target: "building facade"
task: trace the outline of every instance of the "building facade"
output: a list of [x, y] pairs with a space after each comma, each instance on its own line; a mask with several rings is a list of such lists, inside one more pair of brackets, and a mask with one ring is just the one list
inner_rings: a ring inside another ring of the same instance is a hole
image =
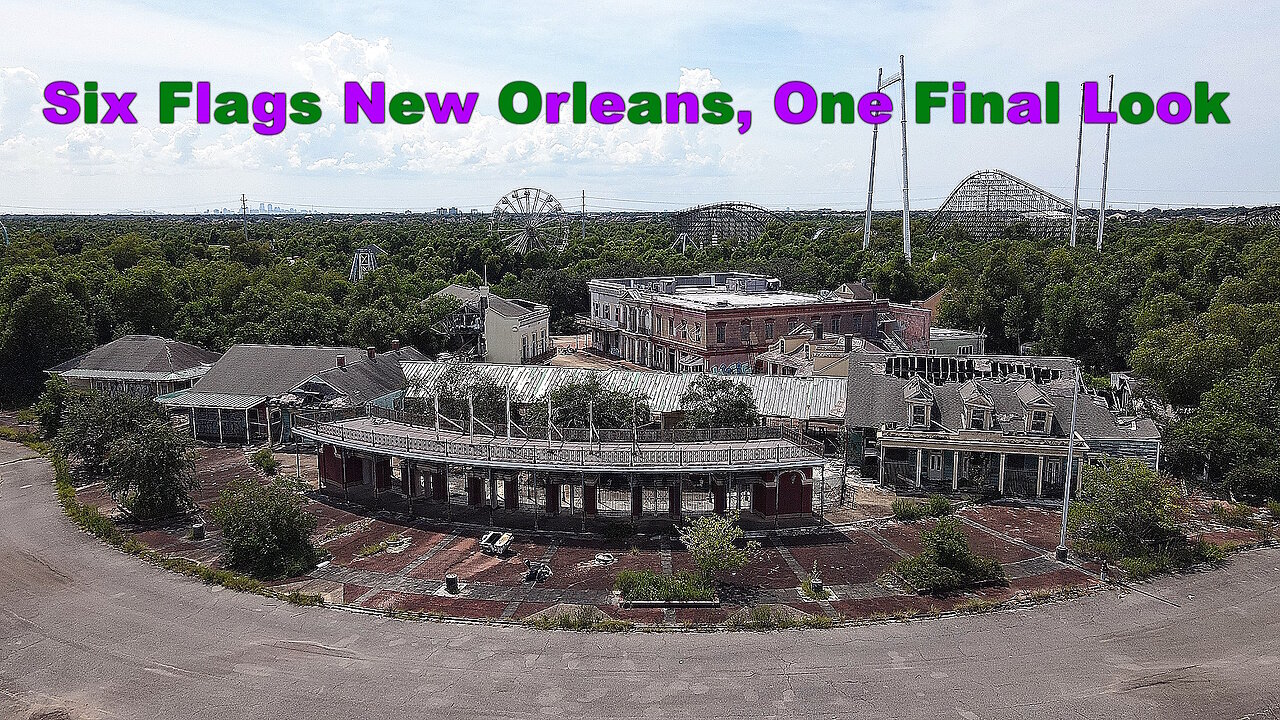
[[709, 372], [729, 374], [752, 374], [758, 356], [777, 340], [805, 325], [828, 335], [851, 335], [906, 350], [924, 350], [928, 345], [932, 311], [875, 297], [864, 284], [846, 285], [833, 292], [810, 294], [784, 290], [779, 279], [749, 273], [706, 273], [701, 275], [590, 280], [588, 284], [592, 302], [588, 314], [578, 320], [590, 330], [591, 344], [596, 350], [653, 369], [675, 372]]
[[526, 300], [504, 298], [492, 294], [488, 286], [473, 287], [452, 284], [437, 292], [437, 296], [451, 296], [459, 301], [459, 309], [436, 329], [458, 339], [462, 355], [482, 361], [509, 364], [520, 364], [539, 361], [553, 351], [549, 325], [550, 311], [548, 306]]
[[154, 397], [187, 388], [204, 375], [219, 358], [220, 354], [189, 344], [156, 336], [142, 335], [126, 335], [49, 369], [46, 373], [64, 379], [71, 387], [141, 397]]
[[1075, 377], [1073, 361], [1066, 358], [938, 356], [864, 353], [851, 361], [846, 409], [854, 455], [865, 475], [899, 491], [1035, 498], [1060, 498], [1064, 490], [1069, 453], [1076, 464], [1071, 473], [1078, 493], [1079, 464], [1108, 457], [1135, 458], [1158, 468], [1161, 445], [1158, 429], [1151, 420], [1115, 414], [1104, 399], [1082, 388], [1075, 397], [1075, 441], [1071, 437]]

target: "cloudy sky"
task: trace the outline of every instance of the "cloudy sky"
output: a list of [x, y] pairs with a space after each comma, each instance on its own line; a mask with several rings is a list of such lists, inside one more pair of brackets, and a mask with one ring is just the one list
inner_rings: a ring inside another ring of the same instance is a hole
[[[820, 91], [873, 91], [877, 68], [906, 55], [908, 80], [965, 80], [970, 90], [1039, 91], [1049, 79], [1063, 86], [1063, 122], [1057, 126], [955, 125], [943, 121], [909, 126], [912, 207], [935, 207], [965, 175], [980, 168], [1002, 168], [1070, 199], [1074, 169], [1078, 83], [1117, 75], [1117, 93], [1191, 91], [1197, 79], [1229, 93], [1230, 125], [1120, 125], [1113, 132], [1109, 202], [1120, 207], [1280, 203], [1280, 76], [1273, 45], [1280, 11], [1268, 3], [1192, 2], [1115, 2], [1066, 4], [1037, 2], [788, 3], [714, 2], [574, 3], [235, 3], [85, 3], [0, 1], [6, 31], [0, 47], [0, 213], [139, 210], [185, 212], [237, 205], [241, 192], [255, 202], [322, 210], [488, 209], [504, 191], [529, 184], [545, 188], [575, 208], [585, 190], [589, 209], [666, 209], [719, 200], [747, 200], [775, 208], [859, 208], [865, 200], [871, 126], [785, 125], [772, 113], [773, 92], [787, 80], [805, 80]], [[510, 80], [530, 80], [544, 92], [567, 91], [574, 80], [586, 81], [589, 91], [724, 90], [754, 115], [751, 132], [740, 136], [734, 126], [510, 125], [497, 116], [497, 91]], [[316, 91], [324, 99], [322, 122], [263, 138], [245, 126], [196, 125], [190, 113], [171, 126], [157, 122], [157, 85], [162, 80], [210, 81], [215, 92]], [[384, 80], [392, 91], [478, 91], [478, 117], [464, 127], [343, 125], [339, 95], [346, 80]], [[43, 88], [57, 80], [98, 81], [102, 90], [137, 91], [137, 125], [52, 125], [41, 117]], [[896, 116], [881, 132], [875, 206], [888, 210], [901, 203], [900, 139]], [[1100, 181], [1103, 128], [1086, 127], [1082, 199], [1096, 201]]]

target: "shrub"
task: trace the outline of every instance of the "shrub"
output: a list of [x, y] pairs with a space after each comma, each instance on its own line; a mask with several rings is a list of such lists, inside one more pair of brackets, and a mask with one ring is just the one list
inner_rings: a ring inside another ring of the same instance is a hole
[[929, 516], [936, 517], [942, 517], [953, 513], [953, 506], [950, 500], [943, 495], [930, 495], [926, 503], [926, 510]]
[[221, 538], [228, 566], [249, 572], [258, 577], [295, 576], [315, 565], [317, 554], [311, 538], [317, 523], [316, 517], [307, 511], [305, 501], [292, 487], [279, 482], [263, 484], [252, 479], [240, 479], [224, 489], [212, 508], [212, 514], [221, 529]]
[[1249, 528], [1253, 526], [1252, 517], [1255, 509], [1241, 503], [1235, 503], [1231, 504], [1216, 502], [1210, 506], [1210, 512], [1214, 519], [1223, 524], [1233, 527]]
[[1271, 519], [1276, 520], [1280, 520], [1280, 501], [1272, 500], [1268, 500], [1266, 507]]
[[918, 590], [934, 593], [945, 593], [982, 584], [1004, 581], [1004, 572], [997, 561], [979, 556], [972, 552], [957, 520], [943, 517], [935, 528], [923, 531], [921, 537], [923, 548], [920, 554], [897, 563], [894, 568], [898, 575]]
[[1068, 521], [1076, 549], [1083, 554], [1110, 560], [1147, 555], [1183, 537], [1183, 526], [1188, 512], [1179, 490], [1172, 482], [1159, 476], [1146, 464], [1136, 460], [1123, 460], [1100, 465], [1086, 465], [1081, 470], [1082, 492], [1079, 498], [1071, 504]]
[[281, 465], [269, 448], [261, 448], [251, 455], [251, 464], [268, 476], [275, 476], [278, 472]]
[[896, 520], [908, 522], [922, 519], [929, 515], [926, 507], [921, 503], [915, 500], [907, 498], [897, 498], [891, 502], [891, 509]]
[[646, 570], [624, 570], [619, 572], [615, 578], [615, 588], [625, 600], [658, 601], [696, 601], [713, 600], [715, 596], [714, 588], [705, 577], [697, 573], [679, 572], [670, 576]]
[[746, 543], [745, 547], [738, 547], [736, 543], [744, 537], [744, 532], [734, 519], [727, 516], [707, 515], [690, 520], [680, 531], [680, 538], [703, 577], [709, 583], [722, 573], [738, 570], [748, 562], [750, 555], [760, 545], [754, 541]]
[[112, 444], [106, 455], [108, 467], [106, 487], [121, 506], [132, 515], [141, 519], [154, 519], [185, 511], [193, 506], [189, 494], [200, 486], [194, 471], [193, 447], [191, 439], [180, 433], [168, 421], [152, 419], [144, 422]]
[[626, 539], [634, 536], [636, 531], [634, 525], [628, 522], [609, 521], [599, 525], [598, 532], [607, 539], [617, 540]]

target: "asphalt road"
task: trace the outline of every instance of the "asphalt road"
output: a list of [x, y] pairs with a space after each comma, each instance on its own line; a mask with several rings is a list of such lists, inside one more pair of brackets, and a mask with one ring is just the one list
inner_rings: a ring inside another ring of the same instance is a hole
[[1240, 554], [1225, 570], [1164, 580], [1139, 592], [1109, 592], [1032, 610], [821, 631], [757, 633], [582, 634], [499, 627], [407, 622], [317, 608], [302, 608], [206, 586], [143, 564], [73, 529], [55, 504], [48, 465], [19, 446], [0, 443], [0, 717], [204, 718], [592, 717], [1031, 718], [1273, 718], [1280, 701], [1280, 551], [1269, 549]]

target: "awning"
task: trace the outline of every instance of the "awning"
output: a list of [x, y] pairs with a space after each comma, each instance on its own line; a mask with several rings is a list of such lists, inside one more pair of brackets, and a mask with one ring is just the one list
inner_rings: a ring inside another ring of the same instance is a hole
[[206, 393], [189, 390], [184, 390], [157, 397], [156, 401], [164, 406], [172, 408], [203, 408], [237, 410], [247, 410], [258, 406], [270, 400], [265, 396], [258, 396], [216, 393]]

